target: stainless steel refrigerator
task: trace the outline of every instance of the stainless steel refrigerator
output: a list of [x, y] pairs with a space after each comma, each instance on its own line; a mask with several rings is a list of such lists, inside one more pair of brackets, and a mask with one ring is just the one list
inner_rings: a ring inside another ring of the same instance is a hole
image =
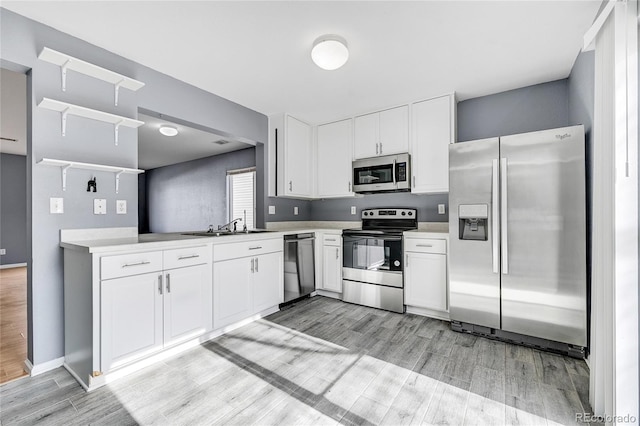
[[453, 328], [563, 352], [575, 356], [583, 356], [587, 341], [586, 226], [585, 177], [585, 143], [583, 126], [569, 127], [454, 144], [450, 145], [450, 220], [450, 315]]

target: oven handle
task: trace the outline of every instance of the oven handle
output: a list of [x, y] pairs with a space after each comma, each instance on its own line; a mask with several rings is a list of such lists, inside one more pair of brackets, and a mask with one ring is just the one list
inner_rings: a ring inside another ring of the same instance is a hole
[[403, 236], [397, 235], [398, 236], [392, 235], [377, 234], [373, 233], [371, 234], [361, 233], [357, 233], [353, 234], [349, 233], [343, 233], [343, 238], [345, 237], [350, 238], [348, 237], [355, 238], [374, 238], [383, 240], [388, 241], [402, 241]]

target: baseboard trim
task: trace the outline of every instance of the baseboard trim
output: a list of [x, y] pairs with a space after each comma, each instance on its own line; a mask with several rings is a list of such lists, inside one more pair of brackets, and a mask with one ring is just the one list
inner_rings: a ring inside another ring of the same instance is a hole
[[55, 369], [60, 367], [64, 365], [64, 356], [56, 359], [35, 365], [33, 365], [29, 359], [25, 360], [24, 364], [27, 372], [31, 377], [36, 376]]
[[446, 321], [450, 321], [450, 317], [448, 312], [444, 312], [430, 309], [406, 305], [406, 313], [414, 314], [438, 319]]
[[0, 265], [0, 269], [9, 269], [13, 268], [26, 267], [27, 265], [27, 263], [17, 263], [15, 264], [8, 264]]
[[327, 297], [339, 300], [342, 300], [342, 294], [340, 293], [336, 293], [319, 289], [317, 289], [315, 293], [317, 294], [315, 295]]

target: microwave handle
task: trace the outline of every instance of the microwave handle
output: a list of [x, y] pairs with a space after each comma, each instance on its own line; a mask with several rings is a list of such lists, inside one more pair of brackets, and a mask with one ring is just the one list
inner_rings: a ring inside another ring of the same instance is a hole
[[397, 183], [396, 180], [396, 159], [394, 159], [393, 162], [393, 173], [392, 171], [393, 179], [393, 183], [395, 187]]

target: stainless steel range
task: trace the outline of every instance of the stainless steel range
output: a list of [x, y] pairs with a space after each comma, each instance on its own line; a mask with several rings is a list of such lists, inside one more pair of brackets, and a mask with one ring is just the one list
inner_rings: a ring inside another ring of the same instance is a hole
[[417, 229], [417, 210], [405, 208], [379, 208], [362, 210], [362, 229], [348, 229], [343, 231], [343, 300], [349, 302], [401, 313], [404, 311], [403, 270], [403, 231]]

